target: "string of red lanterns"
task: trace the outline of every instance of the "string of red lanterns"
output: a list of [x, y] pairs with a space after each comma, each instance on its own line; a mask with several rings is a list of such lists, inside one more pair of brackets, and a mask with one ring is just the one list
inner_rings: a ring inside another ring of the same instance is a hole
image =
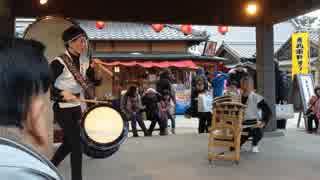
[[96, 21], [96, 28], [101, 30], [102, 29], [106, 26], [106, 23], [103, 21]]
[[152, 27], [154, 31], [158, 33], [162, 31], [164, 29], [164, 25], [162, 24], [152, 24]]
[[188, 35], [192, 33], [192, 25], [181, 25], [181, 31], [186, 35]]
[[229, 31], [229, 27], [227, 26], [218, 26], [218, 32], [223, 35], [224, 35]]

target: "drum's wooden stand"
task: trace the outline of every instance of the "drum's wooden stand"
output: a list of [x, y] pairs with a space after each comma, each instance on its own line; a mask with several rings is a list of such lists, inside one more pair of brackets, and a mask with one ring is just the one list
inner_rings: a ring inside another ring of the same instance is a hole
[[[244, 118], [244, 111], [245, 107], [243, 104], [236, 102], [223, 102], [219, 103], [215, 103], [214, 107], [212, 119], [212, 126], [210, 129], [208, 149], [208, 159], [211, 164], [215, 160], [229, 160], [233, 161], [238, 165], [240, 158], [240, 145], [242, 126], [242, 122]], [[230, 148], [234, 148], [234, 151], [230, 151]], [[223, 148], [223, 153], [221, 150]], [[221, 151], [219, 152], [217, 150]]]

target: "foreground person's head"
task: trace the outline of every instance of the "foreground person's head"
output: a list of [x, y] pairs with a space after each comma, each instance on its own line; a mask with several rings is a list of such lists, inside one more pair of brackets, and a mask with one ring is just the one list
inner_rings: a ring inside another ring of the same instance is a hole
[[48, 141], [48, 131], [46, 127], [46, 120], [42, 118], [46, 107], [44, 102], [46, 101], [46, 93], [48, 90], [50, 82], [48, 63], [44, 55], [44, 46], [38, 42], [27, 40], [16, 40], [0, 39], [0, 103], [0, 126], [2, 127], [15, 128], [20, 130], [22, 137], [30, 139], [35, 146], [44, 146]]

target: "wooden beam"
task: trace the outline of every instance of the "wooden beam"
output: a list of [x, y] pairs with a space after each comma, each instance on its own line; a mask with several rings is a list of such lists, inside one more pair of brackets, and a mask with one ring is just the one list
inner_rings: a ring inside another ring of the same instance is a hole
[[15, 19], [13, 14], [12, 5], [12, 1], [10, 0], [1, 0], [0, 3], [0, 23], [1, 21], [0, 36], [3, 37], [13, 37], [15, 32]]
[[288, 20], [297, 16], [305, 14], [318, 9], [320, 8], [320, 1], [318, 0], [294, 0], [296, 1], [290, 0], [281, 0], [283, 1], [275, 0], [271, 0], [271, 5], [273, 9], [273, 13], [269, 16], [269, 20], [273, 23], [275, 24], [284, 21]]
[[242, 8], [243, 1], [239, 0], [220, 1], [216, 0], [204, 0], [194, 3], [190, 3], [183, 0], [163, 0], [159, 3], [155, 4], [148, 0], [130, 1], [112, 1], [90, 0], [89, 4], [87, 0], [78, 0], [75, 6], [73, 1], [58, 0], [50, 1], [44, 6], [39, 5], [38, 1], [30, 0], [23, 0], [14, 6], [17, 17], [36, 17], [48, 15], [58, 15], [79, 19], [117, 21], [143, 22], [150, 23], [170, 23], [185, 24], [183, 23], [212, 25], [216, 24], [227, 25], [248, 26], [252, 26], [257, 22], [257, 18], [249, 18], [244, 15]]

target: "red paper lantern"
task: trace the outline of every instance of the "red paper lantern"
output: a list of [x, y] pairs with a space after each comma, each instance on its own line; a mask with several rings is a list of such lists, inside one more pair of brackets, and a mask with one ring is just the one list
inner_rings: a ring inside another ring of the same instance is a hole
[[105, 26], [105, 22], [103, 21], [97, 21], [96, 24], [96, 28], [99, 29], [103, 29]]
[[158, 33], [162, 31], [164, 27], [164, 25], [162, 24], [152, 24], [152, 27], [154, 31]]
[[219, 33], [222, 33], [220, 34], [225, 35], [229, 30], [228, 26], [219, 26], [218, 29]]
[[181, 31], [186, 35], [187, 35], [192, 33], [192, 26], [190, 25], [182, 25], [181, 27]]

